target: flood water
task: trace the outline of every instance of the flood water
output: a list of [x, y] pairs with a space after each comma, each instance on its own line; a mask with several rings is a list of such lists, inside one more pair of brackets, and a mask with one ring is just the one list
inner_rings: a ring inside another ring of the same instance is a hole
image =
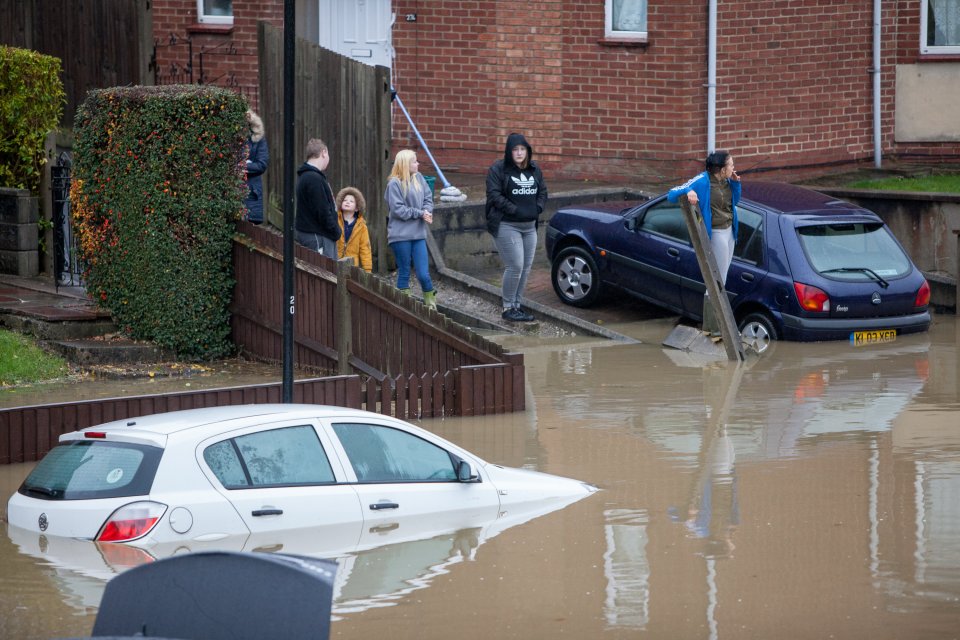
[[[529, 344], [524, 348], [528, 383], [527, 412], [512, 415], [423, 421], [422, 425], [492, 462], [579, 478], [602, 488], [588, 498], [525, 522], [489, 524], [434, 537], [370, 548], [342, 559], [331, 636], [339, 640], [378, 638], [696, 638], [957, 638], [960, 624], [960, 322], [940, 314], [930, 332], [860, 349], [845, 343], [776, 343], [771, 352], [742, 366], [705, 362], [659, 347], [671, 324], [667, 319], [615, 330], [643, 332], [644, 344]], [[0, 638], [43, 638], [90, 633], [105, 581], [116, 572], [143, 561], [134, 550], [119, 556], [86, 543], [20, 536], [0, 521]], [[4, 501], [29, 471], [30, 465], [0, 466], [0, 488]]]

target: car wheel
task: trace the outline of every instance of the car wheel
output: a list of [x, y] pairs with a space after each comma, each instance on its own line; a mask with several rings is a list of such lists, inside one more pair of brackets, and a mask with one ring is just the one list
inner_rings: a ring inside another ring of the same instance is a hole
[[778, 339], [777, 331], [773, 324], [772, 320], [764, 313], [752, 313], [744, 317], [740, 324], [741, 339], [743, 344], [757, 353], [763, 353], [768, 349], [773, 341]]
[[552, 282], [555, 292], [563, 303], [578, 307], [587, 307], [596, 302], [600, 294], [600, 280], [595, 261], [587, 250], [578, 246], [572, 246], [561, 250], [553, 262], [552, 269]]

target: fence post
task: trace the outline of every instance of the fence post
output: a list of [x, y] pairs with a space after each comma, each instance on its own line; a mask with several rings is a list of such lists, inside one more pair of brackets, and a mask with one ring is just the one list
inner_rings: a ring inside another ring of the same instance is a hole
[[335, 312], [337, 331], [338, 357], [338, 374], [347, 375], [351, 373], [349, 361], [352, 354], [352, 338], [351, 305], [349, 292], [347, 283], [350, 277], [350, 269], [353, 264], [353, 259], [348, 257], [337, 261], [337, 301]]

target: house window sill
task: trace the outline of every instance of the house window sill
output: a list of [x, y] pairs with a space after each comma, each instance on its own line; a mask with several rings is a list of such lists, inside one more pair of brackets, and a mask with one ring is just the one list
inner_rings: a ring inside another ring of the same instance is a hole
[[232, 34], [234, 28], [233, 25], [225, 24], [210, 24], [196, 23], [188, 26], [186, 29], [188, 33], [193, 34], [226, 35]]
[[650, 42], [646, 39], [637, 39], [615, 38], [606, 37], [600, 39], [597, 41], [600, 46], [609, 47], [636, 48], [646, 49]]

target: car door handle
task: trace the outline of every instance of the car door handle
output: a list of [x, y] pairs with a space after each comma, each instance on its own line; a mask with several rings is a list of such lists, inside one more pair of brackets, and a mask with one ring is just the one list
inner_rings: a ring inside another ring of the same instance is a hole
[[379, 502], [370, 504], [369, 507], [372, 510], [399, 509], [399, 504], [394, 502]]
[[679, 250], [675, 248], [671, 247], [667, 248], [667, 252], [670, 256], [674, 257], [678, 257], [680, 254]]
[[748, 282], [752, 282], [755, 278], [754, 274], [748, 272], [745, 272], [741, 273], [741, 279]]
[[282, 509], [272, 508], [266, 508], [252, 511], [252, 516], [257, 517], [263, 516], [282, 515], [283, 511]]

